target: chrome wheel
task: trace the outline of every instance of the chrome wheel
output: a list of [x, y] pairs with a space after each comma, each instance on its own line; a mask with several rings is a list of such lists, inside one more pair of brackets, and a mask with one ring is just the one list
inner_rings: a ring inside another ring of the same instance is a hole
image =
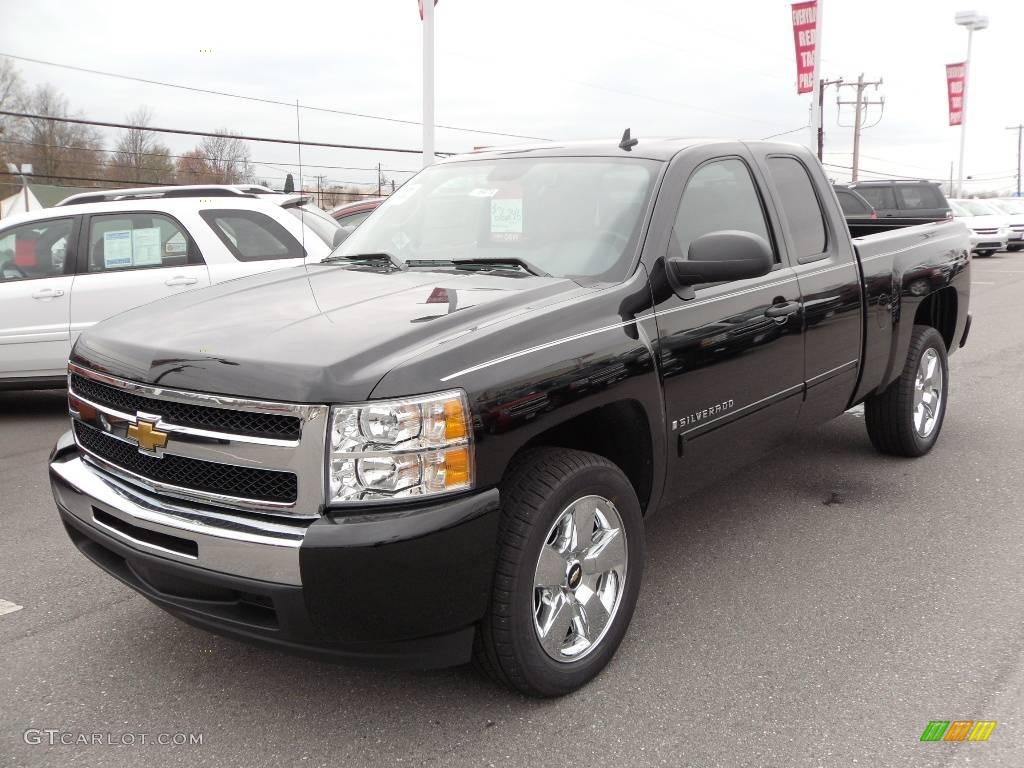
[[932, 434], [938, 422], [942, 403], [943, 375], [942, 364], [937, 351], [929, 346], [923, 354], [919, 363], [915, 380], [913, 419], [916, 432], [921, 438], [927, 438]]
[[601, 496], [591, 495], [576, 500], [563, 510], [549, 530], [536, 565], [534, 583], [534, 624], [538, 640], [548, 656], [560, 662], [571, 662], [583, 658], [598, 646], [611, 624], [622, 598], [627, 566], [626, 533], [619, 512], [611, 501]]

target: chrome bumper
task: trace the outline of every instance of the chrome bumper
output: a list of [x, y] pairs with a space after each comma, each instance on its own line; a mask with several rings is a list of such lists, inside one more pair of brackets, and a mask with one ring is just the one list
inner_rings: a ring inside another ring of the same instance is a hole
[[[145, 495], [135, 488], [102, 473], [88, 463], [76, 452], [63, 457], [56, 455], [50, 464], [51, 485], [56, 503], [76, 519], [137, 551], [210, 571], [289, 585], [301, 585], [299, 549], [311, 520], [272, 521], [178, 503]], [[194, 543], [195, 556], [156, 543], [165, 541], [157, 536], [149, 537], [146, 531]], [[97, 518], [97, 509], [114, 519], [106, 523]]]

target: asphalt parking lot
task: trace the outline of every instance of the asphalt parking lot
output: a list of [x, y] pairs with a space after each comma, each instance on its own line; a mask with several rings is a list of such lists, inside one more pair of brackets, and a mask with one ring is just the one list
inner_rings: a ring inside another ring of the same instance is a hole
[[[933, 453], [921, 460], [884, 459], [872, 451], [859, 413], [849, 413], [649, 523], [649, 567], [634, 623], [615, 660], [595, 683], [563, 700], [535, 701], [498, 689], [468, 669], [406, 673], [328, 665], [241, 645], [183, 625], [101, 572], [73, 549], [58, 521], [46, 481], [46, 453], [67, 424], [63, 392], [0, 393], [0, 598], [23, 608], [0, 616], [0, 763], [7, 765], [140, 766], [422, 765], [437, 766], [875, 766], [1024, 766], [1024, 439], [1024, 252], [974, 260], [971, 343], [951, 359], [952, 395], [942, 437]], [[50, 745], [25, 743], [28, 728], [92, 734], [202, 733], [202, 745]], [[998, 720], [987, 743], [921, 743], [922, 730], [933, 720]]]

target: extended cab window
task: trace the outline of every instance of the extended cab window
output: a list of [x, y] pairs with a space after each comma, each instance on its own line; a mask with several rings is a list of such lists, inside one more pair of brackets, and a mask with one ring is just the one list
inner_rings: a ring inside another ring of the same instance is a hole
[[66, 254], [73, 227], [73, 220], [64, 218], [40, 221], [12, 228], [0, 233], [0, 281], [9, 281], [60, 276], [65, 273]]
[[236, 259], [242, 262], [284, 259], [302, 259], [305, 253], [300, 243], [279, 223], [264, 214], [252, 211], [238, 210], [202, 210], [199, 215], [205, 220]]
[[126, 214], [97, 215], [90, 217], [89, 230], [88, 273], [125, 269], [154, 268], [181, 266], [191, 263], [202, 263], [201, 257], [190, 245], [189, 238], [180, 225], [166, 216], [155, 213], [130, 213]]
[[687, 183], [675, 221], [675, 234], [682, 258], [687, 258], [690, 244], [694, 239], [713, 232], [724, 230], [738, 230], [753, 233], [772, 243], [759, 195], [747, 165], [739, 159], [729, 158], [707, 163], [696, 170]]
[[768, 157], [769, 173], [778, 192], [780, 204], [794, 242], [795, 258], [801, 262], [825, 252], [827, 248], [827, 232], [822, 211], [806, 168], [796, 158], [784, 156]]

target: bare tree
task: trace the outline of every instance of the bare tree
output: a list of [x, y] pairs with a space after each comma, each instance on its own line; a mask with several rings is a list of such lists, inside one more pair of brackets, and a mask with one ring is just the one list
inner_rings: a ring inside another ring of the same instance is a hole
[[185, 153], [177, 159], [175, 170], [175, 179], [177, 184], [208, 184], [217, 183], [217, 173], [212, 169], [204, 152], [199, 148]]
[[39, 85], [26, 96], [26, 111], [41, 117], [20, 119], [14, 131], [21, 143], [17, 162], [33, 164], [33, 173], [44, 183], [77, 183], [82, 178], [92, 178], [100, 176], [103, 160], [101, 134], [91, 126], [47, 120], [41, 116], [70, 117], [67, 99], [51, 85]]
[[[18, 141], [18, 119], [0, 115], [0, 173], [0, 199], [12, 194], [18, 182], [15, 177], [6, 176], [8, 163], [17, 163], [20, 147], [14, 143]], [[22, 111], [24, 99], [24, 88], [20, 75], [8, 59], [0, 58], [0, 109], [7, 111]]]
[[216, 183], [230, 184], [241, 183], [252, 183], [254, 176], [250, 163], [249, 149], [243, 140], [225, 129], [217, 129], [217, 136], [205, 137], [198, 148], [206, 157], [207, 162], [217, 179]]
[[151, 124], [152, 112], [148, 107], [142, 106], [127, 116], [126, 121], [131, 127], [125, 130], [119, 138], [116, 146], [109, 159], [108, 164], [110, 178], [140, 183], [152, 183], [170, 182], [174, 171], [169, 148], [158, 140], [153, 132], [145, 129]]

